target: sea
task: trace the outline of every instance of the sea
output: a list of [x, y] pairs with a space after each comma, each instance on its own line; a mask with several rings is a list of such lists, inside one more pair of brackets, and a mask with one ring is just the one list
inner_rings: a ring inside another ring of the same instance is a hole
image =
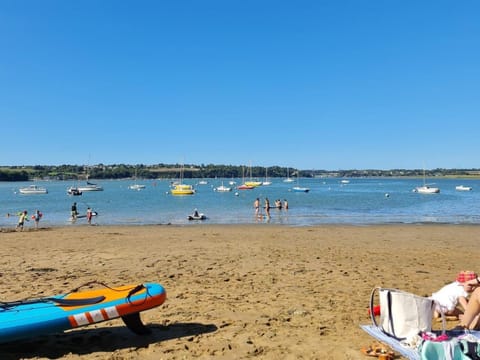
[[[440, 188], [440, 193], [427, 195], [413, 192], [414, 187], [423, 185], [423, 179], [407, 178], [301, 178], [292, 183], [285, 183], [282, 179], [271, 178], [272, 185], [258, 187], [251, 190], [238, 190], [234, 187], [242, 183], [242, 179], [186, 179], [183, 183], [193, 185], [196, 191], [195, 195], [175, 196], [170, 194], [171, 180], [145, 180], [136, 182], [147, 186], [141, 191], [128, 189], [133, 183], [132, 179], [92, 181], [103, 187], [105, 191], [85, 192], [80, 196], [67, 195], [67, 188], [75, 184], [65, 181], [0, 182], [0, 228], [14, 228], [18, 219], [17, 213], [26, 209], [31, 216], [37, 208], [43, 215], [39, 225], [45, 227], [86, 225], [86, 220], [82, 218], [73, 223], [70, 219], [71, 205], [76, 201], [79, 214], [85, 214], [88, 207], [99, 213], [92, 222], [97, 225], [127, 225], [172, 224], [189, 226], [195, 224], [244, 224], [265, 223], [292, 226], [310, 226], [326, 224], [368, 225], [377, 224], [480, 224], [480, 179], [434, 179], [435, 186]], [[270, 209], [270, 216], [256, 216], [253, 204], [258, 197], [263, 205], [266, 197], [272, 206], [276, 200], [288, 201], [289, 209]], [[47, 188], [49, 194], [35, 195], [21, 195], [18, 189], [33, 184]], [[186, 218], [195, 210], [208, 216], [205, 221], [190, 221]], [[223, 183], [226, 187], [232, 180], [236, 182], [231, 192], [219, 192], [214, 189]], [[309, 192], [293, 192], [293, 186], [309, 187]], [[472, 187], [472, 191], [456, 191], [457, 184]], [[32, 221], [25, 227], [33, 227]]]

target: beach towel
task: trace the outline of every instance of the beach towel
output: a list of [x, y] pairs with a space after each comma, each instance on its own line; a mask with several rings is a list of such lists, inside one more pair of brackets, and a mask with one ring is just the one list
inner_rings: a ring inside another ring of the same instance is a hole
[[[451, 341], [441, 342], [425, 341], [420, 348], [410, 348], [402, 344], [401, 341], [387, 335], [378, 327], [374, 325], [361, 325], [361, 328], [370, 335], [379, 341], [388, 345], [394, 350], [406, 358], [411, 360], [436, 359], [449, 359], [445, 354], [445, 350], [447, 350], [447, 354], [451, 354], [453, 360], [464, 359], [474, 359], [455, 348], [455, 343], [460, 341], [458, 339], [466, 335], [463, 330], [450, 330], [445, 332]], [[480, 340], [480, 331], [469, 331], [470, 335]], [[423, 349], [423, 357], [422, 359], [422, 347]]]

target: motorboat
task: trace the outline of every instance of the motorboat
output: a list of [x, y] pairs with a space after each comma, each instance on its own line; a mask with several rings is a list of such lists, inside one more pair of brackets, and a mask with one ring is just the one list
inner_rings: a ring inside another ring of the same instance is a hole
[[174, 184], [172, 189], [170, 190], [172, 195], [191, 195], [195, 194], [195, 191], [192, 185], [182, 184]]
[[188, 220], [205, 220], [207, 219], [206, 215], [202, 213], [198, 213], [198, 212], [196, 209], [195, 212], [187, 217]]
[[142, 184], [133, 184], [129, 186], [129, 189], [133, 190], [137, 190], [138, 191], [142, 190], [146, 188], [146, 185]]
[[424, 185], [422, 186], [416, 187], [413, 191], [417, 193], [424, 194], [435, 194], [440, 193], [440, 189], [437, 187], [433, 187], [428, 185]]
[[78, 196], [82, 195], [82, 191], [80, 191], [77, 187], [71, 186], [71, 187], [67, 189], [67, 194], [74, 196]]
[[30, 185], [30, 186], [18, 189], [21, 194], [29, 195], [32, 194], [47, 194], [48, 192], [48, 190], [46, 188], [35, 185]]
[[227, 186], [224, 186], [223, 182], [222, 181], [222, 185], [215, 188], [214, 190], [220, 192], [227, 192], [232, 191], [232, 188]]
[[470, 191], [474, 188], [468, 186], [460, 185], [455, 187], [455, 190], [460, 191]]
[[309, 192], [310, 190], [309, 188], [305, 187], [296, 186], [292, 188], [293, 191], [298, 192]]
[[201, 180], [197, 183], [200, 185], [207, 185], [208, 183], [209, 182], [205, 180]]
[[340, 181], [342, 185], [343, 184], [348, 184], [351, 182], [349, 180], [345, 179], [344, 179]]
[[93, 191], [102, 191], [104, 190], [103, 187], [93, 183], [91, 183], [87, 181], [86, 185], [77, 187], [78, 190], [82, 192]]

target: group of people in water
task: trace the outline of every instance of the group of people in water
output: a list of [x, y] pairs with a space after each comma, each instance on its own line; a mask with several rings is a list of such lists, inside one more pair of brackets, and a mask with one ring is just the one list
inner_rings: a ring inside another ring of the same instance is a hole
[[[18, 216], [18, 220], [14, 230], [18, 231], [23, 231], [27, 221], [28, 223], [31, 219], [34, 223], [34, 227], [36, 231], [39, 227], [39, 223], [43, 216], [43, 213], [37, 209], [29, 218], [28, 214], [28, 210], [24, 210], [17, 213], [7, 213], [7, 217], [14, 216]], [[74, 202], [71, 207], [71, 221], [76, 221], [79, 215], [77, 208], [77, 204], [78, 203]], [[81, 216], [86, 218], [88, 224], [91, 224], [93, 216], [97, 214], [89, 207], [88, 207], [86, 211], [86, 216]]]
[[[27, 210], [23, 210], [25, 211], [18, 212], [16, 215], [18, 216], [18, 221], [15, 230], [19, 231], [23, 231], [25, 223], [25, 222], [30, 221]], [[33, 220], [35, 229], [36, 231], [39, 227], [39, 222], [43, 215], [40, 211], [40, 210], [37, 209], [31, 217], [31, 220]], [[7, 213], [7, 217], [9, 217], [13, 214]]]
[[[282, 209], [288, 210], [288, 202], [285, 198], [283, 202], [279, 199], [275, 200], [274, 205], [275, 206], [271, 206], [268, 197], [266, 197], [264, 201], [264, 206], [266, 217], [270, 218], [270, 209], [273, 208], [281, 210]], [[263, 217], [263, 215], [261, 212], [260, 198], [255, 198], [253, 206], [254, 206], [255, 214], [256, 217]]]
[[[79, 214], [77, 208], [77, 204], [78, 203], [74, 202], [71, 207], [71, 219], [74, 223], [77, 219]], [[94, 213], [92, 209], [89, 207], [87, 207], [86, 215], [85, 215], [88, 224], [91, 224]]]

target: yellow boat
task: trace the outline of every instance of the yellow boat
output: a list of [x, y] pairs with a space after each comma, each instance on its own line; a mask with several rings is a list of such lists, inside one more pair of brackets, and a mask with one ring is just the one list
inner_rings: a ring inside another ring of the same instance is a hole
[[182, 184], [176, 184], [171, 190], [171, 194], [174, 195], [193, 195], [195, 192], [192, 185]]
[[262, 182], [260, 181], [245, 181], [244, 184], [248, 186], [255, 187], [261, 186], [262, 184]]

